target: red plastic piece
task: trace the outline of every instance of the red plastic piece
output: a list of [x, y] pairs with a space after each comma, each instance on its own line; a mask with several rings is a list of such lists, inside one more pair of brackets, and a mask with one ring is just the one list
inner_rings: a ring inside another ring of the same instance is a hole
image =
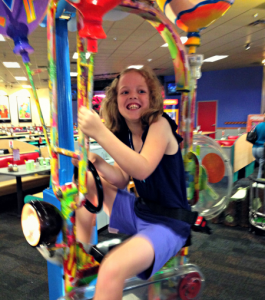
[[98, 47], [97, 40], [95, 40], [89, 39], [87, 45], [87, 50], [88, 52], [97, 53], [98, 51]]
[[180, 282], [178, 290], [179, 294], [181, 300], [189, 300], [196, 299], [201, 289], [201, 284], [202, 286], [200, 274], [196, 272], [194, 272], [184, 276]]
[[235, 142], [235, 140], [217, 140], [217, 143], [222, 146], [232, 146]]
[[238, 136], [228, 136], [227, 139], [230, 140], [235, 140], [240, 137]]
[[225, 146], [231, 146], [236, 142], [233, 140], [228, 140], [230, 141], [226, 140], [228, 141], [222, 141], [222, 145]]
[[[102, 27], [102, 19], [105, 14], [109, 11], [117, 6], [122, 0], [83, 0], [78, 3], [74, 3], [69, 0], [67, 0], [70, 4], [76, 8], [81, 14], [83, 18], [83, 25], [79, 32], [80, 37], [85, 38], [92, 40], [105, 39], [106, 35]], [[93, 52], [93, 51], [87, 50]]]

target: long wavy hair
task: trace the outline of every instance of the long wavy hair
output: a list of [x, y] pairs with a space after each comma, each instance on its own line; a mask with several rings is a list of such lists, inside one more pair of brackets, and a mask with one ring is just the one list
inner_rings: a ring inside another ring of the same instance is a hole
[[162, 115], [163, 111], [163, 106], [162, 87], [156, 75], [149, 67], [144, 67], [140, 69], [129, 68], [131, 69], [124, 69], [117, 78], [114, 79], [110, 86], [106, 87], [106, 97], [103, 99], [100, 112], [103, 118], [108, 129], [113, 132], [117, 132], [121, 129], [121, 125], [124, 119], [120, 113], [118, 109], [117, 97], [118, 95], [118, 86], [120, 78], [124, 75], [128, 73], [133, 71], [138, 73], [144, 77], [149, 90], [149, 109], [145, 110], [141, 117], [141, 121], [143, 129], [148, 125], [150, 125], [158, 119]]

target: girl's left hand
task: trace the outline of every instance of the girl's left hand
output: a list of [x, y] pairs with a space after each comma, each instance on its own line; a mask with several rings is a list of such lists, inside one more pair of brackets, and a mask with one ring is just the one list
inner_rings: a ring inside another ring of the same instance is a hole
[[90, 110], [83, 106], [83, 107], [80, 108], [78, 116], [78, 125], [81, 131], [87, 136], [93, 138], [97, 141], [97, 137], [101, 132], [101, 130], [105, 129], [105, 127], [102, 122], [99, 116], [94, 110]]

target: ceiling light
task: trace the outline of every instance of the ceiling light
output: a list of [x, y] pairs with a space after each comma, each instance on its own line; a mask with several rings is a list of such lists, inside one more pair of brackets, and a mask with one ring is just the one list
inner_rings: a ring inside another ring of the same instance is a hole
[[[79, 53], [75, 52], [72, 58], [74, 59], [78, 59], [78, 54]], [[90, 53], [86, 53], [86, 58], [87, 60], [90, 56]]]
[[128, 68], [128, 69], [132, 68], [136, 69], [140, 69], [144, 66], [142, 65], [132, 65], [126, 68]]
[[258, 13], [256, 13], [252, 16], [255, 18], [258, 17]]
[[250, 43], [246, 43], [245, 48], [245, 50], [249, 50], [250, 48]]
[[18, 81], [27, 81], [27, 78], [25, 77], [16, 77], [14, 78]]
[[188, 38], [184, 36], [183, 36], [181, 37], [180, 37], [182, 44], [185, 44], [187, 42]]
[[26, 89], [27, 88], [32, 88], [32, 86], [30, 85], [22, 85], [22, 87]]
[[78, 73], [76, 72], [70, 72], [70, 76], [73, 77], [77, 77]]
[[20, 67], [19, 63], [15, 62], [3, 62], [3, 65], [7, 68], [20, 68]]
[[168, 47], [168, 43], [166, 43], [161, 46], [162, 47]]
[[204, 62], [214, 62], [218, 60], [224, 59], [225, 58], [229, 56], [227, 55], [217, 55], [210, 57], [204, 60]]
[[0, 35], [0, 41], [5, 41], [5, 39], [3, 35], [1, 33]]
[[147, 59], [148, 62], [151, 62], [153, 60], [151, 59]]

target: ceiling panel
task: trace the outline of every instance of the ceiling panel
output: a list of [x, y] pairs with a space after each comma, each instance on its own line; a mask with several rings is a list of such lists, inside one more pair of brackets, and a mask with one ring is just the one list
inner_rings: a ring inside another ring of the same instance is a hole
[[[225, 54], [230, 56], [226, 59], [212, 63], [204, 63], [201, 70], [206, 71], [260, 65], [263, 58], [265, 58], [265, 25], [261, 24], [256, 26], [247, 26], [252, 22], [265, 19], [265, 0], [235, 0], [235, 2], [230, 10], [222, 17], [206, 29], [201, 32], [201, 47], [196, 51], [207, 57], [219, 54]], [[108, 74], [101, 78], [114, 78], [111, 74], [120, 72], [122, 68], [126, 67], [132, 64], [146, 64], [154, 69], [158, 69], [157, 74], [162, 75], [174, 75], [171, 57], [167, 48], [162, 48], [164, 41], [154, 28], [147, 22], [135, 14], [130, 14], [122, 20], [116, 21], [103, 21], [103, 28], [107, 35], [107, 39], [98, 41], [98, 53], [95, 57], [95, 66], [94, 70], [95, 75]], [[8, 38], [6, 42], [0, 42], [0, 79], [4, 78], [6, 84], [10, 84], [10, 82], [15, 82], [14, 76], [26, 76], [26, 70], [23, 66], [21, 57], [13, 54], [14, 42]], [[40, 66], [47, 66], [47, 45], [46, 28], [38, 27], [29, 37], [29, 42], [36, 51], [30, 56], [32, 64], [30, 68], [35, 69]], [[76, 71], [76, 61], [72, 57], [76, 49], [76, 32], [69, 32], [69, 46], [71, 66], [71, 71]], [[34, 76], [37, 88], [47, 86], [47, 82], [43, 82], [48, 78], [48, 73], [46, 72]], [[3, 66], [2, 61], [15, 61], [20, 63], [22, 69], [8, 69]], [[245, 49], [245, 43], [250, 42], [251, 48], [247, 52]], [[178, 28], [177, 30], [182, 37], [185, 33]], [[259, 16], [253, 18], [257, 12]], [[153, 59], [148, 63], [147, 59]]]

